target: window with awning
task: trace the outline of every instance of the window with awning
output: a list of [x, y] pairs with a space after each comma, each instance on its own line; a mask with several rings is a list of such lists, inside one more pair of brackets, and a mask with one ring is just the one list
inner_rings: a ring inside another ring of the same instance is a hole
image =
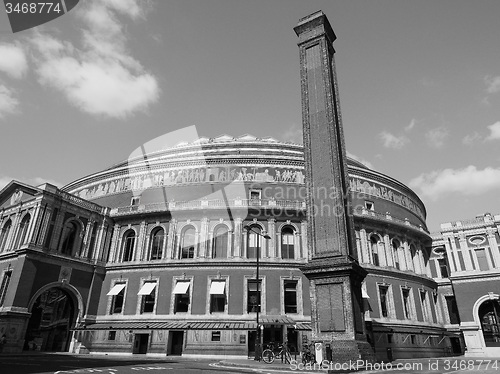
[[174, 304], [174, 313], [185, 313], [189, 312], [190, 296], [188, 292], [190, 284], [190, 281], [178, 281], [174, 288], [173, 294], [175, 295]]
[[225, 311], [226, 299], [225, 291], [226, 281], [212, 281], [210, 288], [210, 312], [212, 313], [216, 312], [220, 313]]
[[154, 290], [156, 286], [156, 282], [146, 282], [142, 287], [138, 293], [138, 295], [151, 295], [152, 291]]
[[178, 281], [180, 282], [177, 282], [174, 288], [173, 294], [186, 294], [188, 291], [190, 284], [190, 282], [182, 281]]
[[119, 294], [125, 287], [126, 286], [125, 283], [118, 283], [120, 284], [115, 284], [111, 290], [106, 294], [109, 296], [115, 296]]
[[210, 295], [224, 295], [225, 291], [225, 281], [212, 281], [210, 289]]

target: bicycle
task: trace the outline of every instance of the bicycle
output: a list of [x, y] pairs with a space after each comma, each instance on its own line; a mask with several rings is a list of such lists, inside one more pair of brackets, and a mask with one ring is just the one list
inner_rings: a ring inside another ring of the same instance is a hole
[[316, 361], [315, 355], [314, 352], [314, 343], [308, 344], [310, 345], [304, 344], [303, 347], [301, 357], [302, 363], [304, 364], [311, 363], [315, 363]]
[[285, 360], [285, 363], [289, 363], [292, 361], [292, 357], [290, 351], [289, 351], [286, 343], [282, 344], [278, 344], [277, 348], [274, 348], [274, 344], [271, 344], [271, 347], [266, 349], [262, 352], [262, 358], [264, 362], [269, 364], [273, 362], [274, 362], [277, 357], [280, 357], [282, 362]]

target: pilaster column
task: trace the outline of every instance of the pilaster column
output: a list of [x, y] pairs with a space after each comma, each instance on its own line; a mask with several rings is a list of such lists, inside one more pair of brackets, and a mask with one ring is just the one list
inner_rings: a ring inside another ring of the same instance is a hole
[[62, 232], [66, 210], [64, 207], [61, 207], [54, 222], [54, 224], [52, 234], [51, 242], [49, 246], [49, 249], [54, 249], [57, 253], [59, 250], [59, 246], [60, 238], [62, 234]]
[[119, 249], [118, 249], [120, 242], [120, 237], [119, 239], [120, 231], [120, 226], [119, 224], [115, 224], [112, 236], [111, 243], [111, 247], [110, 251], [111, 251], [109, 258], [110, 262], [118, 262], [119, 253]]
[[36, 231], [40, 233], [38, 235], [38, 239], [35, 245], [43, 247], [44, 246], [45, 238], [46, 233], [48, 228], [53, 209], [51, 207], [47, 206], [46, 208], [44, 218], [43, 216], [40, 226], [40, 228]]
[[241, 252], [242, 230], [242, 218], [238, 217], [235, 218], [234, 227], [234, 248], [232, 254], [234, 258], [241, 258]]
[[135, 252], [134, 255], [134, 260], [136, 261], [140, 261], [143, 257], [144, 253], [147, 249], [145, 247], [147, 225], [145, 221], [142, 221], [140, 225], [139, 235], [137, 243], [137, 247]]
[[[444, 236], [445, 242], [445, 248], [447, 255], [448, 263], [450, 267], [450, 273], [453, 272], [461, 271], [460, 265], [457, 258], [456, 257], [456, 248], [451, 246], [451, 242], [453, 242], [454, 238], [449, 236]], [[440, 274], [440, 270], [438, 268], [438, 274]], [[436, 265], [439, 267], [436, 260]]]
[[207, 244], [209, 227], [209, 220], [206, 216], [201, 219], [200, 225], [199, 242], [199, 253], [198, 257], [200, 258], [204, 258], [207, 256], [208, 248]]
[[175, 250], [176, 234], [177, 221], [173, 218], [169, 223], [168, 238], [167, 242], [166, 257], [169, 259], [173, 259], [175, 255], [174, 250]]
[[95, 223], [93, 219], [91, 218], [90, 218], [87, 223], [85, 230], [85, 234], [80, 252], [80, 257], [85, 259], [88, 255], [89, 247], [90, 247], [91, 237]]
[[300, 232], [301, 238], [301, 247], [300, 258], [308, 258], [308, 249], [307, 244], [308, 246], [307, 237], [307, 222], [308, 221], [305, 220], [301, 221], [301, 234]]
[[5, 250], [11, 251], [14, 250], [13, 245], [15, 244], [15, 240], [18, 234], [19, 230], [20, 219], [21, 213], [20, 206], [18, 210], [15, 214], [13, 219], [12, 220], [11, 232], [10, 237], [7, 238], [6, 247], [5, 245]]
[[[460, 235], [459, 239], [459, 243], [466, 269], [464, 270], [474, 270], [472, 263], [470, 250], [469, 249], [464, 235], [462, 231], [459, 235]], [[452, 244], [452, 249], [455, 244], [455, 242], [452, 238], [451, 242]], [[480, 269], [479, 268], [477, 263], [474, 265], [476, 269]], [[456, 252], [456, 248], [455, 246], [455, 250]]]
[[390, 244], [390, 239], [388, 234], [387, 233], [383, 236], [385, 251], [385, 256], [386, 266], [394, 266], [394, 264], [392, 254], [392, 248]]
[[41, 202], [39, 202], [35, 208], [35, 211], [30, 220], [30, 226], [28, 230], [28, 234], [26, 238], [25, 237], [25, 242], [29, 243], [30, 244], [35, 244], [37, 230], [40, 224], [41, 219], [40, 214], [41, 211], [43, 211]]
[[408, 242], [407, 238], [406, 237], [403, 243], [404, 250], [405, 264], [406, 269], [404, 270], [414, 271], [414, 269], [411, 252], [409, 243]]
[[365, 228], [361, 228], [359, 232], [360, 236], [360, 240], [361, 246], [362, 257], [360, 257], [360, 263], [366, 263], [364, 264], [370, 263], [369, 249], [367, 235]]
[[[95, 245], [95, 249], [93, 254], [92, 257], [93, 260], [97, 260], [99, 259], [104, 260], [105, 258], [105, 253], [104, 253], [106, 249], [105, 242], [104, 244], [105, 239], [106, 227], [107, 229], [106, 221], [104, 218], [101, 223], [100, 221], [99, 227], [96, 234]], [[97, 221], [96, 224], [98, 224]]]
[[265, 257], [272, 258], [281, 258], [281, 242], [279, 239], [279, 233], [276, 232], [276, 219], [272, 218], [268, 218], [268, 235], [272, 238], [269, 240], [263, 239], [262, 243], [264, 247], [267, 241], [268, 246], [267, 251], [264, 251]]
[[168, 258], [169, 258], [167, 252], [168, 241], [170, 240], [170, 235], [169, 231], [165, 230], [164, 233], [164, 238], [162, 246], [162, 253], [161, 258], [162, 260]]

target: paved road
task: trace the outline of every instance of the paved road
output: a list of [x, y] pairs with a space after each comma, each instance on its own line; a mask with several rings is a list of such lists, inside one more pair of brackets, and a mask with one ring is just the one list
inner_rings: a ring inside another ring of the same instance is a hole
[[[261, 362], [257, 364], [250, 360], [238, 360], [221, 362], [218, 358], [210, 359], [162, 358], [157, 359], [140, 356], [82, 356], [66, 354], [41, 354], [37, 355], [0, 355], [0, 374], [77, 374], [90, 373], [113, 374], [139, 374], [143, 373], [178, 374], [250, 373], [266, 374], [327, 372], [326, 367], [321, 368], [294, 364], [267, 365]], [[372, 367], [367, 367], [363, 374], [377, 374], [381, 373], [402, 374], [500, 374], [500, 359], [471, 360], [460, 357], [447, 359], [433, 359], [399, 360], [388, 365], [377, 364]], [[347, 369], [346, 364], [342, 366], [332, 364], [329, 369], [338, 370]]]

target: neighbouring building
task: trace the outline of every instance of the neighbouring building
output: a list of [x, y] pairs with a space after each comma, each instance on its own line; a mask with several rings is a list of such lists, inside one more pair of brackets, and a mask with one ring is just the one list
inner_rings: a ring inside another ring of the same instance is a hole
[[500, 215], [493, 215], [487, 213], [471, 219], [442, 224], [440, 233], [433, 235], [431, 274], [438, 284], [438, 295], [444, 308], [444, 315], [446, 326], [450, 331], [462, 332], [464, 338], [468, 356], [493, 356], [498, 357], [500, 353], [500, 282]]

